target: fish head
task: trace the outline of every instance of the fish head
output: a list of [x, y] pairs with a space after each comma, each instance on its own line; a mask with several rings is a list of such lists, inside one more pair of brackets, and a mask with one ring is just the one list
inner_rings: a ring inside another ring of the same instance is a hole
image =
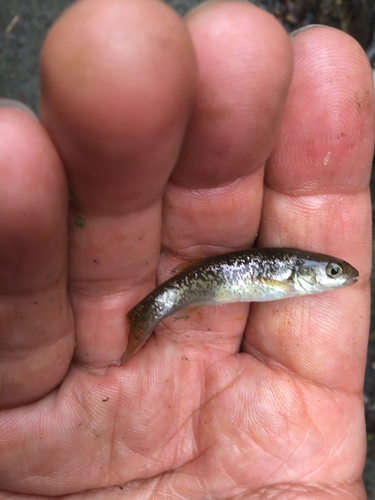
[[293, 275], [293, 279], [296, 289], [311, 294], [332, 290], [349, 286], [357, 282], [358, 275], [358, 271], [347, 262], [340, 259], [332, 259], [332, 257], [320, 255], [319, 258], [310, 258], [302, 259], [295, 267]]

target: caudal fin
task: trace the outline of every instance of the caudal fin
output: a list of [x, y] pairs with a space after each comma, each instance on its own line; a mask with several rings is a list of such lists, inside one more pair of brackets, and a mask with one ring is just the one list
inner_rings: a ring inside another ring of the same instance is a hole
[[131, 358], [133, 354], [141, 344], [141, 342], [129, 334], [128, 345], [121, 359], [121, 366], [125, 363]]

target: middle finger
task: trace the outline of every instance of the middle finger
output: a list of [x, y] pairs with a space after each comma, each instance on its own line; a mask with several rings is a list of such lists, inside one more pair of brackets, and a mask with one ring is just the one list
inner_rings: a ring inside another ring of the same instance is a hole
[[[171, 276], [168, 270], [180, 259], [192, 259], [250, 246], [256, 238], [262, 206], [264, 164], [274, 145], [280, 126], [292, 73], [292, 53], [290, 41], [282, 27], [268, 14], [250, 4], [239, 2], [221, 2], [199, 7], [188, 16], [186, 21], [196, 50], [198, 66], [198, 86], [191, 117], [179, 159], [166, 190], [164, 201], [164, 227], [162, 235], [163, 252], [159, 278], [160, 282]], [[209, 342], [206, 331], [209, 327], [216, 331], [212, 341], [218, 346], [220, 335], [228, 348], [228, 331], [234, 333], [229, 340], [229, 350], [238, 349], [246, 319], [247, 305], [237, 304], [218, 308], [210, 308], [194, 313], [195, 323], [165, 321], [164, 325], [171, 325], [171, 333], [191, 328], [202, 331], [202, 342]], [[229, 307], [232, 313], [223, 315], [222, 311]]]

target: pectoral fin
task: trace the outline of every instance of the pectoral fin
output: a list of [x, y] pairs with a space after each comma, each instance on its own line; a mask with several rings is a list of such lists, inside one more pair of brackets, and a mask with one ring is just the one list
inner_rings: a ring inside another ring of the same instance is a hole
[[179, 311], [178, 312], [179, 315], [184, 316], [188, 315], [196, 311], [205, 306], [205, 304], [193, 304], [195, 305], [188, 306]]

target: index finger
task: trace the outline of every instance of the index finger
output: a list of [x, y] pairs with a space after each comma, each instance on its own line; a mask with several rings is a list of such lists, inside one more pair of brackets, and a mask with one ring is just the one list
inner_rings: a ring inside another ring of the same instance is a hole
[[336, 30], [322, 27], [301, 32], [293, 41], [295, 56], [295, 71], [289, 95], [282, 129], [275, 148], [266, 167], [264, 204], [258, 242], [260, 246], [290, 246], [329, 254], [345, 259], [359, 270], [360, 282], [353, 287], [318, 296], [265, 304], [254, 304], [250, 313], [251, 328], [247, 332], [243, 350], [267, 358], [269, 363], [284, 367], [304, 379], [346, 391], [362, 391], [369, 316], [369, 276], [371, 261], [371, 213], [369, 181], [374, 139], [374, 113], [372, 73], [365, 54], [355, 40]]

